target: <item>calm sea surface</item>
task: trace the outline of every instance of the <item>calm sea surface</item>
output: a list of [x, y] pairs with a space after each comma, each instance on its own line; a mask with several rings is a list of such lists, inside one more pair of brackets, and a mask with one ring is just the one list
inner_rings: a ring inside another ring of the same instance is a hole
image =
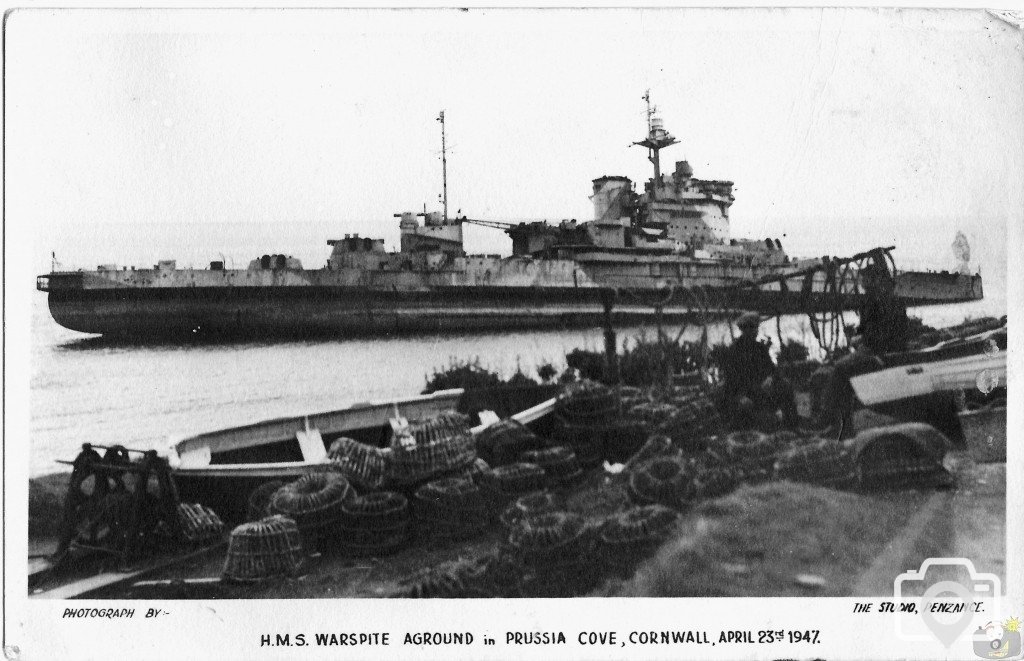
[[[30, 476], [65, 469], [53, 460], [73, 458], [81, 442], [118, 443], [141, 449], [166, 447], [168, 436], [195, 433], [276, 417], [339, 408], [352, 403], [413, 395], [423, 390], [428, 374], [455, 359], [479, 358], [481, 364], [508, 377], [519, 368], [530, 375], [545, 362], [563, 369], [565, 354], [578, 346], [597, 350], [602, 346], [601, 329], [477, 334], [328, 341], [162, 345], [113, 345], [61, 327], [50, 318], [44, 293], [38, 292], [33, 300], [31, 362], [31, 429]], [[999, 299], [911, 311], [933, 326], [960, 322], [966, 316], [1005, 315], [1005, 305]], [[783, 334], [812, 339], [802, 317], [786, 317], [783, 322]], [[729, 337], [726, 325], [711, 328], [712, 341]], [[618, 329], [620, 342], [645, 331], [638, 328]], [[762, 332], [774, 337], [773, 321], [762, 326]], [[686, 334], [696, 338], [697, 328]]]

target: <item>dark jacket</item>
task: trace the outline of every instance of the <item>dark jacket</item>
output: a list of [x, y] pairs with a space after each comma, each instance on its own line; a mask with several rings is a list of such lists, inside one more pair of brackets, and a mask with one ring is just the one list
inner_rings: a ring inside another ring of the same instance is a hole
[[733, 401], [742, 395], [756, 400], [759, 396], [761, 384], [775, 372], [775, 365], [769, 354], [768, 347], [752, 336], [741, 336], [729, 347], [723, 367], [724, 389], [727, 401]]
[[892, 296], [873, 297], [866, 299], [860, 311], [860, 324], [857, 331], [863, 338], [864, 346], [874, 354], [878, 355], [904, 351], [907, 340], [909, 322], [905, 306]]

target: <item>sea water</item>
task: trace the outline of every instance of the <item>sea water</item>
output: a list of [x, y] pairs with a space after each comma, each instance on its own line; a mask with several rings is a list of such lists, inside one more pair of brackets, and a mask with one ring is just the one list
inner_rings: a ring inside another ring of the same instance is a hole
[[[114, 343], [65, 329], [51, 319], [43, 292], [34, 293], [31, 324], [30, 427], [30, 477], [68, 468], [55, 463], [56, 459], [73, 459], [82, 443], [120, 444], [137, 449], [165, 449], [169, 438], [278, 417], [340, 408], [354, 403], [412, 396], [422, 391], [430, 374], [456, 361], [478, 358], [481, 365], [508, 378], [518, 369], [531, 376], [546, 362], [562, 371], [566, 354], [575, 348], [602, 350], [602, 329], [501, 332], [304, 341], [159, 344]], [[993, 299], [975, 302], [910, 310], [931, 326], [950, 325], [971, 317], [1005, 314], [1005, 304]], [[794, 315], [781, 319], [783, 337], [798, 338], [816, 347], [805, 317]], [[654, 327], [617, 328], [620, 343], [644, 334], [654, 337]], [[711, 342], [729, 340], [729, 326], [720, 322], [708, 328]], [[777, 340], [774, 320], [762, 325], [762, 334]], [[702, 329], [690, 326], [683, 338], [696, 339]], [[680, 327], [669, 326], [673, 337]]]

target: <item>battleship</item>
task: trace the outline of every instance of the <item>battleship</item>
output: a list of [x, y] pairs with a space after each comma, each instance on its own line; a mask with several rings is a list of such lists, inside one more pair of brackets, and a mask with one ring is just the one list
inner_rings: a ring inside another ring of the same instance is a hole
[[[598, 326], [613, 317], [619, 323], [685, 319], [694, 314], [725, 314], [735, 309], [754, 310], [770, 315], [856, 308], [862, 295], [857, 272], [870, 261], [880, 265], [895, 279], [896, 295], [910, 306], [979, 300], [983, 295], [981, 276], [955, 272], [898, 272], [890, 248], [877, 247], [849, 257], [792, 258], [777, 238], [747, 239], [731, 237], [729, 211], [734, 201], [733, 182], [697, 179], [688, 161], [677, 161], [672, 172], [662, 173], [660, 151], [678, 142], [665, 128], [647, 94], [647, 137], [633, 144], [646, 148], [654, 173], [640, 191], [627, 176], [602, 176], [592, 181], [593, 220], [510, 223], [448, 215], [444, 112], [441, 116], [443, 211], [396, 214], [400, 230], [400, 250], [387, 252], [384, 239], [348, 234], [326, 242], [332, 250], [323, 268], [308, 269], [289, 255], [265, 254], [252, 260], [245, 269], [228, 269], [222, 261], [211, 261], [207, 269], [177, 268], [176, 260], [161, 260], [150, 269], [103, 264], [95, 270], [54, 271], [37, 277], [37, 289], [47, 293], [51, 317], [63, 327], [85, 333], [142, 339], [193, 334], [217, 336], [327, 335], [343, 336], [506, 329]], [[510, 256], [466, 254], [462, 234], [467, 223], [503, 230], [511, 240]]]

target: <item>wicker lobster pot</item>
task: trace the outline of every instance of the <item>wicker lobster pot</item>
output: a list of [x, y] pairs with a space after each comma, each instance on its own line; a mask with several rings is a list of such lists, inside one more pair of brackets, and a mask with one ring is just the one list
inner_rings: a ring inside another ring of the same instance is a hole
[[269, 515], [268, 508], [272, 497], [285, 483], [280, 480], [270, 480], [255, 488], [250, 494], [247, 500], [247, 508], [246, 521], [257, 521]]
[[706, 397], [705, 388], [701, 385], [681, 385], [671, 387], [666, 394], [666, 399], [672, 404], [678, 406], [698, 400], [702, 399]]
[[781, 430], [768, 435], [772, 441], [778, 447], [778, 452], [782, 452], [800, 444], [801, 438], [797, 433], [789, 430]]
[[852, 454], [847, 451], [841, 443], [831, 439], [822, 439], [815, 442], [797, 446], [781, 454], [775, 464], [774, 473], [777, 479], [811, 483], [836, 488], [848, 488], [856, 482], [856, 465]]
[[509, 503], [518, 497], [534, 491], [542, 490], [546, 483], [546, 475], [543, 469], [534, 464], [524, 463], [515, 463], [493, 468], [480, 475], [480, 487], [485, 495], [491, 515], [497, 517]]
[[501, 513], [499, 520], [508, 532], [525, 519], [560, 510], [562, 501], [554, 494], [547, 491], [529, 493], [518, 498]]
[[261, 520], [240, 525], [232, 531], [222, 574], [223, 579], [230, 582], [256, 582], [279, 576], [294, 575], [300, 568], [303, 556], [299, 530], [294, 521], [284, 516], [274, 515]]
[[768, 435], [755, 430], [731, 432], [726, 438], [726, 453], [731, 462], [740, 472], [744, 480], [748, 482], [757, 482], [772, 478], [775, 463], [778, 455], [783, 448], [774, 435]]
[[654, 553], [672, 533], [679, 519], [678, 513], [674, 510], [658, 505], [650, 505], [637, 507], [608, 517], [600, 528], [598, 534], [599, 554], [605, 566], [613, 573], [622, 578], [629, 577], [639, 562]]
[[345, 502], [355, 496], [354, 490], [345, 477], [336, 471], [309, 473], [278, 489], [273, 495], [268, 506], [268, 513], [284, 515], [295, 521], [307, 544], [323, 542], [332, 538], [343, 515], [343, 506]]
[[660, 456], [649, 460], [640, 465], [630, 474], [628, 490], [631, 499], [639, 505], [658, 504], [674, 509], [682, 509], [692, 500], [696, 491], [692, 473], [684, 459], [672, 456]]
[[470, 480], [475, 484], [479, 485], [481, 477], [484, 473], [490, 470], [490, 465], [485, 461], [478, 457], [469, 466], [459, 470], [454, 476], [457, 477], [462, 477]]
[[589, 469], [600, 465], [604, 457], [605, 424], [594, 424], [580, 425], [556, 416], [556, 423], [553, 435], [557, 444], [570, 447], [575, 455], [582, 469]]
[[645, 401], [630, 408], [624, 413], [627, 419], [635, 421], [651, 431], [668, 421], [677, 411], [677, 407], [668, 403]]
[[540, 449], [545, 445], [544, 441], [524, 425], [513, 419], [505, 419], [487, 427], [478, 434], [475, 442], [478, 455], [490, 466], [498, 466], [516, 462], [523, 452]]
[[641, 388], [630, 386], [618, 386], [618, 394], [621, 410], [627, 411], [634, 406], [648, 401], [648, 397]]
[[705, 452], [695, 457], [691, 462], [691, 468], [693, 472], [694, 488], [694, 501], [701, 501], [716, 498], [730, 493], [738, 487], [743, 480], [743, 473], [734, 466], [729, 464], [716, 454], [711, 452]]
[[602, 437], [602, 457], [611, 462], [621, 463], [631, 458], [644, 444], [648, 436], [648, 427], [636, 421], [625, 419], [612, 422], [604, 427]]
[[330, 447], [328, 454], [328, 458], [336, 468], [340, 472], [356, 487], [363, 490], [376, 490], [383, 486], [388, 475], [388, 463], [391, 453], [380, 448], [362, 443], [352, 439], [343, 437], [334, 441]]
[[670, 455], [679, 456], [681, 451], [674, 445], [669, 437], [662, 435], [653, 435], [648, 437], [641, 447], [625, 462], [625, 471], [631, 471], [648, 460], [658, 456]]
[[585, 380], [568, 386], [559, 394], [556, 403], [556, 414], [571, 423], [588, 425], [604, 423], [611, 419], [617, 414], [619, 407], [619, 400], [614, 390], [594, 381]]
[[412, 487], [437, 477], [470, 466], [476, 458], [476, 451], [467, 416], [456, 413], [444, 413], [434, 418], [410, 423], [407, 437], [393, 436], [390, 447], [391, 453], [389, 476], [390, 483], [402, 487]]
[[570, 448], [563, 446], [555, 446], [547, 449], [527, 451], [521, 455], [521, 460], [526, 463], [536, 464], [544, 470], [550, 485], [563, 485], [577, 481], [583, 474], [582, 470], [574, 452]]
[[337, 528], [337, 536], [340, 550], [348, 555], [359, 556], [376, 556], [391, 553], [402, 547], [410, 539], [411, 525], [410, 507], [407, 500], [401, 493], [382, 491], [355, 497], [345, 502], [342, 507], [343, 515]]
[[566, 512], [550, 512], [533, 517], [525, 518], [511, 530], [506, 545], [511, 559], [523, 569], [523, 590], [527, 597], [570, 597], [584, 592], [592, 587], [599, 578], [599, 572], [594, 572], [589, 562], [593, 545], [593, 536], [580, 515]]
[[470, 480], [465, 478], [446, 478], [427, 483], [416, 490], [413, 500], [413, 511], [418, 533], [427, 539], [459, 540], [473, 537], [481, 533], [488, 524], [490, 518], [485, 497], [481, 489]]
[[701, 397], [690, 401], [678, 404], [674, 413], [656, 427], [656, 432], [668, 436], [683, 450], [687, 452], [699, 451], [703, 446], [703, 441], [705, 437], [721, 433], [723, 427], [721, 418], [717, 409], [708, 398]]
[[224, 531], [224, 524], [217, 514], [211, 509], [200, 504], [190, 503], [180, 503], [177, 508], [177, 517], [181, 534], [187, 542], [194, 543], [220, 538]]

